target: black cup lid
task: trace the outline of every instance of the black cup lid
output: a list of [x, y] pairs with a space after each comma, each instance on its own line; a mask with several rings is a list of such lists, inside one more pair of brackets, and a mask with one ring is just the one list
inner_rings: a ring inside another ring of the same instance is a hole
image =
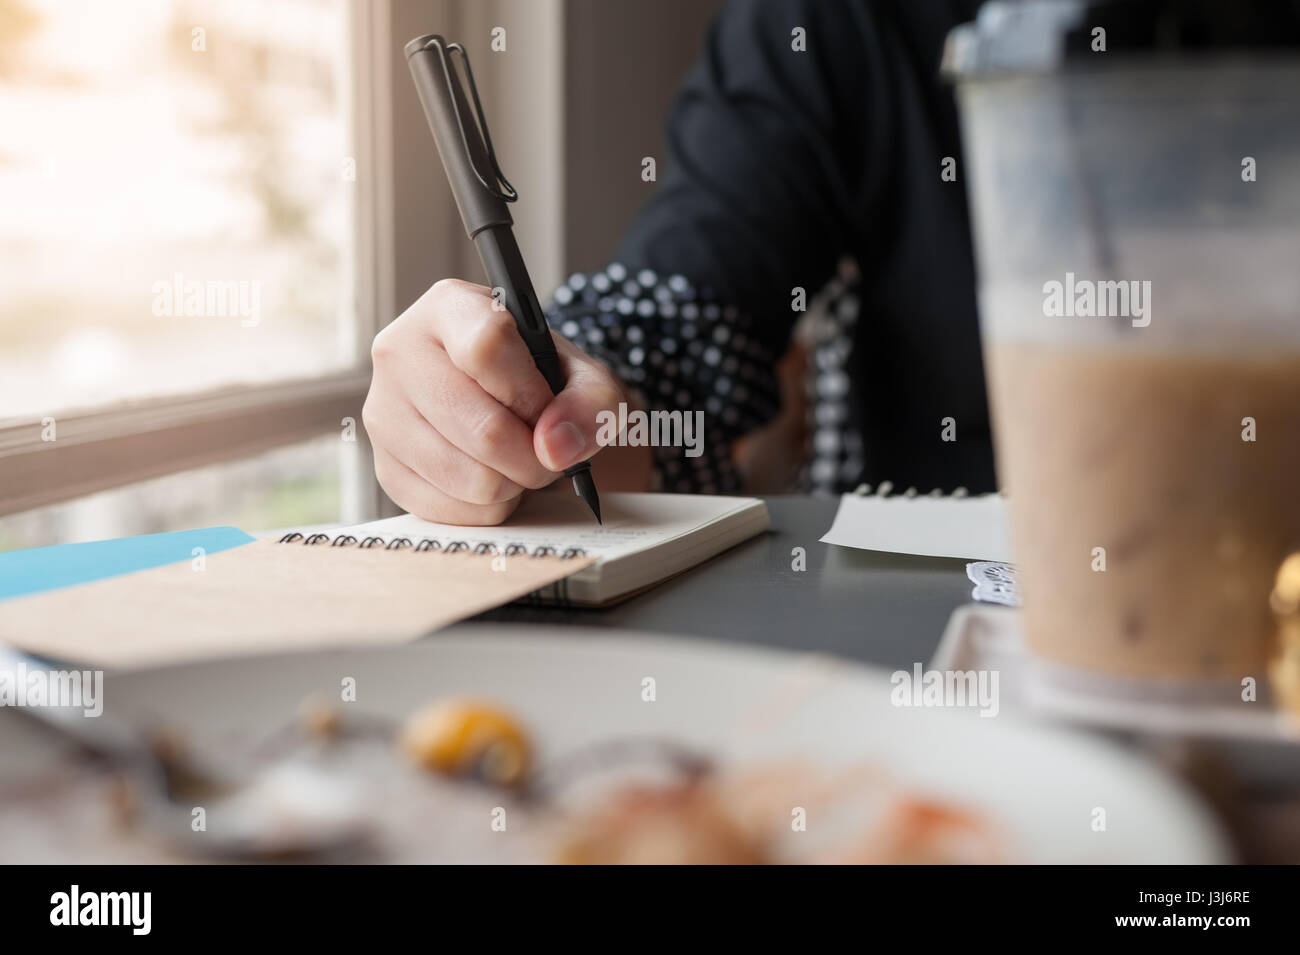
[[1081, 61], [1098, 66], [1094, 31], [1104, 29], [1106, 54], [1146, 55], [1300, 48], [1300, 0], [990, 0], [979, 8], [975, 21], [954, 28], [947, 37], [941, 70], [951, 78], [964, 79], [1004, 73], [1051, 72]]

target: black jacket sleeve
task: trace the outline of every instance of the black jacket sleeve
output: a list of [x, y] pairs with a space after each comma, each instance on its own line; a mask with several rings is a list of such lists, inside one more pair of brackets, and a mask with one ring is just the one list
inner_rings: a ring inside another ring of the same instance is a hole
[[809, 300], [832, 274], [884, 178], [868, 163], [866, 145], [881, 126], [888, 100], [866, 103], [876, 35], [864, 4], [818, 0], [736, 0], [725, 7], [709, 29], [702, 56], [688, 76], [669, 114], [667, 133], [671, 153], [655, 193], [633, 224], [610, 266], [601, 272], [574, 276], [556, 294], [551, 313], [552, 326], [611, 365], [652, 409], [705, 411], [705, 455], [684, 459], [680, 449], [659, 449], [656, 459], [666, 487], [673, 490], [734, 491], [740, 484], [729, 459], [731, 441], [771, 419], [780, 408], [774, 366], [800, 313], [795, 310], [797, 289]]
[[689, 75], [671, 111], [667, 130], [671, 156], [658, 191], [636, 220], [619, 251], [618, 260], [664, 274], [679, 273], [754, 317], [763, 343], [782, 351], [797, 314], [792, 309], [792, 288], [801, 287], [811, 295], [830, 277], [840, 256], [852, 246], [854, 231], [874, 186], [867, 144], [873, 140], [871, 116], [888, 108], [887, 99], [873, 105], [863, 99], [872, 86], [869, 63], [885, 59], [872, 53], [874, 31], [863, 4], [812, 0], [740, 0], [727, 5], [711, 27], [702, 56]]

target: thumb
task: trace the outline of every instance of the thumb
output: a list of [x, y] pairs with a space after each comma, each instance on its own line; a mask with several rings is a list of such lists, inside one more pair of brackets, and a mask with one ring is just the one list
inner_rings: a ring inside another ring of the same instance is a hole
[[534, 450], [542, 464], [550, 470], [559, 472], [594, 455], [600, 448], [596, 438], [601, 424], [602, 411], [617, 414], [619, 403], [626, 400], [622, 388], [607, 367], [581, 353], [565, 355], [562, 351], [567, 378], [566, 386], [543, 410], [534, 429]]

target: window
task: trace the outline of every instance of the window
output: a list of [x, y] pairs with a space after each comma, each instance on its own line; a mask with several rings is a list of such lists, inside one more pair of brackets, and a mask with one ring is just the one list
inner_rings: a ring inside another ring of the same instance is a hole
[[218, 0], [114, 4], [90, 0], [0, 0], [7, 29], [0, 51], [0, 127], [10, 131], [0, 169], [0, 273], [0, 405], [6, 417], [50, 415], [119, 401], [318, 374], [351, 366], [357, 359], [352, 279], [356, 158], [349, 141], [345, 0]]
[[[182, 470], [198, 482], [203, 468], [327, 434], [336, 450], [349, 417], [364, 449], [359, 419], [368, 378], [368, 348], [378, 313], [390, 318], [376, 246], [382, 202], [377, 80], [388, 68], [385, 5], [363, 0], [148, 0], [122, 5], [93, 0], [0, 0], [0, 128], [8, 130], [0, 155], [0, 363], [0, 515], [28, 511], [22, 535], [11, 529], [7, 546], [55, 543], [94, 523], [40, 517], [34, 508]], [[343, 482], [356, 501], [335, 501], [333, 519], [364, 516], [380, 497], [374, 486]], [[128, 488], [112, 500], [125, 508], [143, 500]], [[234, 490], [225, 500], [229, 513], [241, 508]], [[90, 514], [90, 503], [62, 512]], [[337, 464], [342, 452], [315, 456]]]

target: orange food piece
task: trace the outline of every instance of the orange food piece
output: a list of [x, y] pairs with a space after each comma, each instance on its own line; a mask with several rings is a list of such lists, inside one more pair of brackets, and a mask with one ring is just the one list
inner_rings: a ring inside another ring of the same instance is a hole
[[528, 773], [531, 763], [531, 745], [520, 724], [505, 711], [479, 701], [463, 699], [449, 699], [430, 704], [418, 710], [407, 719], [399, 738], [400, 747], [417, 764], [434, 771], [457, 776], [476, 776], [494, 784], [512, 786], [521, 782]]

